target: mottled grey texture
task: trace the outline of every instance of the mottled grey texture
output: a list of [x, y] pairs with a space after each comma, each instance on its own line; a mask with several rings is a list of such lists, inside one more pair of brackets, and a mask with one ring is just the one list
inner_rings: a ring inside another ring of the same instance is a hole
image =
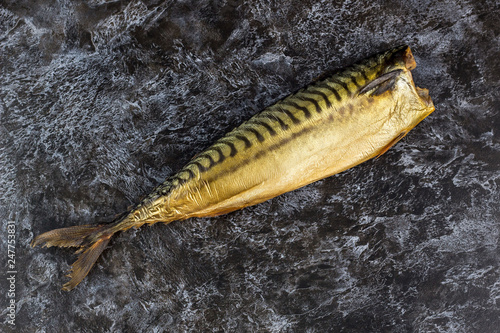
[[[0, 267], [7, 272], [7, 221], [16, 221], [17, 311], [15, 330], [5, 322], [7, 280], [1, 278], [1, 332], [116, 332], [209, 331], [244, 332], [497, 332], [500, 325], [500, 43], [499, 6], [497, 1], [314, 1], [211, 1], [3, 0], [0, 4], [0, 200], [1, 236]], [[411, 46], [419, 66], [413, 72], [418, 85], [429, 89], [437, 110], [383, 157], [254, 207], [216, 218], [191, 220], [126, 232], [115, 238], [84, 282], [71, 292], [60, 291], [68, 267], [76, 258], [69, 249], [29, 248], [33, 236], [54, 228], [112, 220], [217, 138], [264, 107], [309, 83], [315, 77], [404, 42]]]

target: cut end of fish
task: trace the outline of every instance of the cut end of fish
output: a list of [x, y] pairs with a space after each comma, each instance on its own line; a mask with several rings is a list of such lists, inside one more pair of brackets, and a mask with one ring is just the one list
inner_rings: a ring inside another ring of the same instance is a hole
[[[409, 46], [404, 45], [396, 49], [397, 51], [393, 54], [393, 58], [395, 63], [402, 63], [408, 71], [412, 70], [416, 68], [416, 61], [413, 55]], [[424, 88], [417, 87], [413, 81], [413, 76], [412, 78], [411, 72], [408, 72], [412, 82], [420, 99], [425, 106], [430, 112], [434, 111], [435, 107], [429, 94], [429, 90]]]
[[411, 71], [412, 70], [416, 68], [416, 62], [414, 57], [409, 46], [405, 45], [404, 45], [397, 48], [392, 51], [393, 53], [391, 57], [394, 63], [399, 64], [397, 63], [404, 65], [405, 68]]
[[404, 49], [402, 57], [406, 67], [409, 70], [413, 70], [415, 67], [416, 69], [416, 62], [414, 57], [411, 51], [410, 47], [406, 46], [406, 48]]
[[432, 100], [429, 94], [429, 90], [425, 88], [416, 87], [417, 92], [420, 98], [428, 108], [430, 108], [434, 109], [434, 105]]

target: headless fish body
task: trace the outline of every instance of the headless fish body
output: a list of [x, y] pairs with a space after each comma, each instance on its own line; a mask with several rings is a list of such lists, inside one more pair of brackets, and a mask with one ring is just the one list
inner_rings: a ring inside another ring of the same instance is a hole
[[427, 90], [415, 87], [410, 71], [417, 66], [408, 46], [403, 46], [369, 58], [326, 79], [313, 84], [267, 108], [224, 136], [207, 149], [196, 156], [181, 170], [158, 187], [142, 202], [122, 218], [110, 224], [77, 226], [49, 231], [35, 238], [32, 245], [44, 244], [48, 246], [79, 247], [78, 253], [83, 252], [73, 265], [69, 276], [71, 280], [62, 287], [66, 290], [72, 290], [86, 276], [112, 236], [117, 232], [159, 222], [167, 223], [192, 217], [216, 216], [259, 203], [279, 195], [340, 172], [384, 153], [423, 119], [435, 110]]

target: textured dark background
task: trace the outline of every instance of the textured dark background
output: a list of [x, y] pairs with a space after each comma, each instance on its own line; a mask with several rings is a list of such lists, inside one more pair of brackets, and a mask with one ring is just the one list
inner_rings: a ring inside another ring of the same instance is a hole
[[[7, 221], [15, 221], [17, 232], [16, 330], [6, 323], [6, 275], [1, 275], [0, 328], [1, 332], [160, 332], [165, 331], [268, 332], [497, 332], [500, 326], [500, 84], [500, 14], [498, 2], [469, 0], [351, 1], [216, 1], [0, 0], [0, 266], [7, 272]], [[71, 292], [60, 291], [66, 271], [75, 258], [70, 249], [30, 249], [29, 243], [35, 235], [53, 228], [108, 221], [134, 203], [210, 143], [258, 111], [323, 74], [402, 43], [411, 45], [419, 67], [413, 71], [416, 84], [429, 89], [437, 110], [381, 158], [267, 202], [225, 216], [159, 225], [118, 235], [83, 283]]]

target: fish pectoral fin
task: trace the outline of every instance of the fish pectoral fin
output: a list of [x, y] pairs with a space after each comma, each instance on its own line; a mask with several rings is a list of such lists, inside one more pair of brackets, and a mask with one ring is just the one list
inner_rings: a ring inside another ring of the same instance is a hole
[[407, 130], [404, 131], [398, 134], [398, 136], [396, 137], [391, 141], [384, 147], [382, 149], [375, 158], [376, 159], [377, 159], [390, 149], [393, 146], [405, 136], [408, 132]]
[[358, 94], [365, 94], [371, 92], [369, 95], [373, 96], [377, 96], [393, 88], [396, 81], [396, 77], [402, 72], [401, 68], [393, 71], [386, 73], [376, 78], [367, 84], [358, 91]]

